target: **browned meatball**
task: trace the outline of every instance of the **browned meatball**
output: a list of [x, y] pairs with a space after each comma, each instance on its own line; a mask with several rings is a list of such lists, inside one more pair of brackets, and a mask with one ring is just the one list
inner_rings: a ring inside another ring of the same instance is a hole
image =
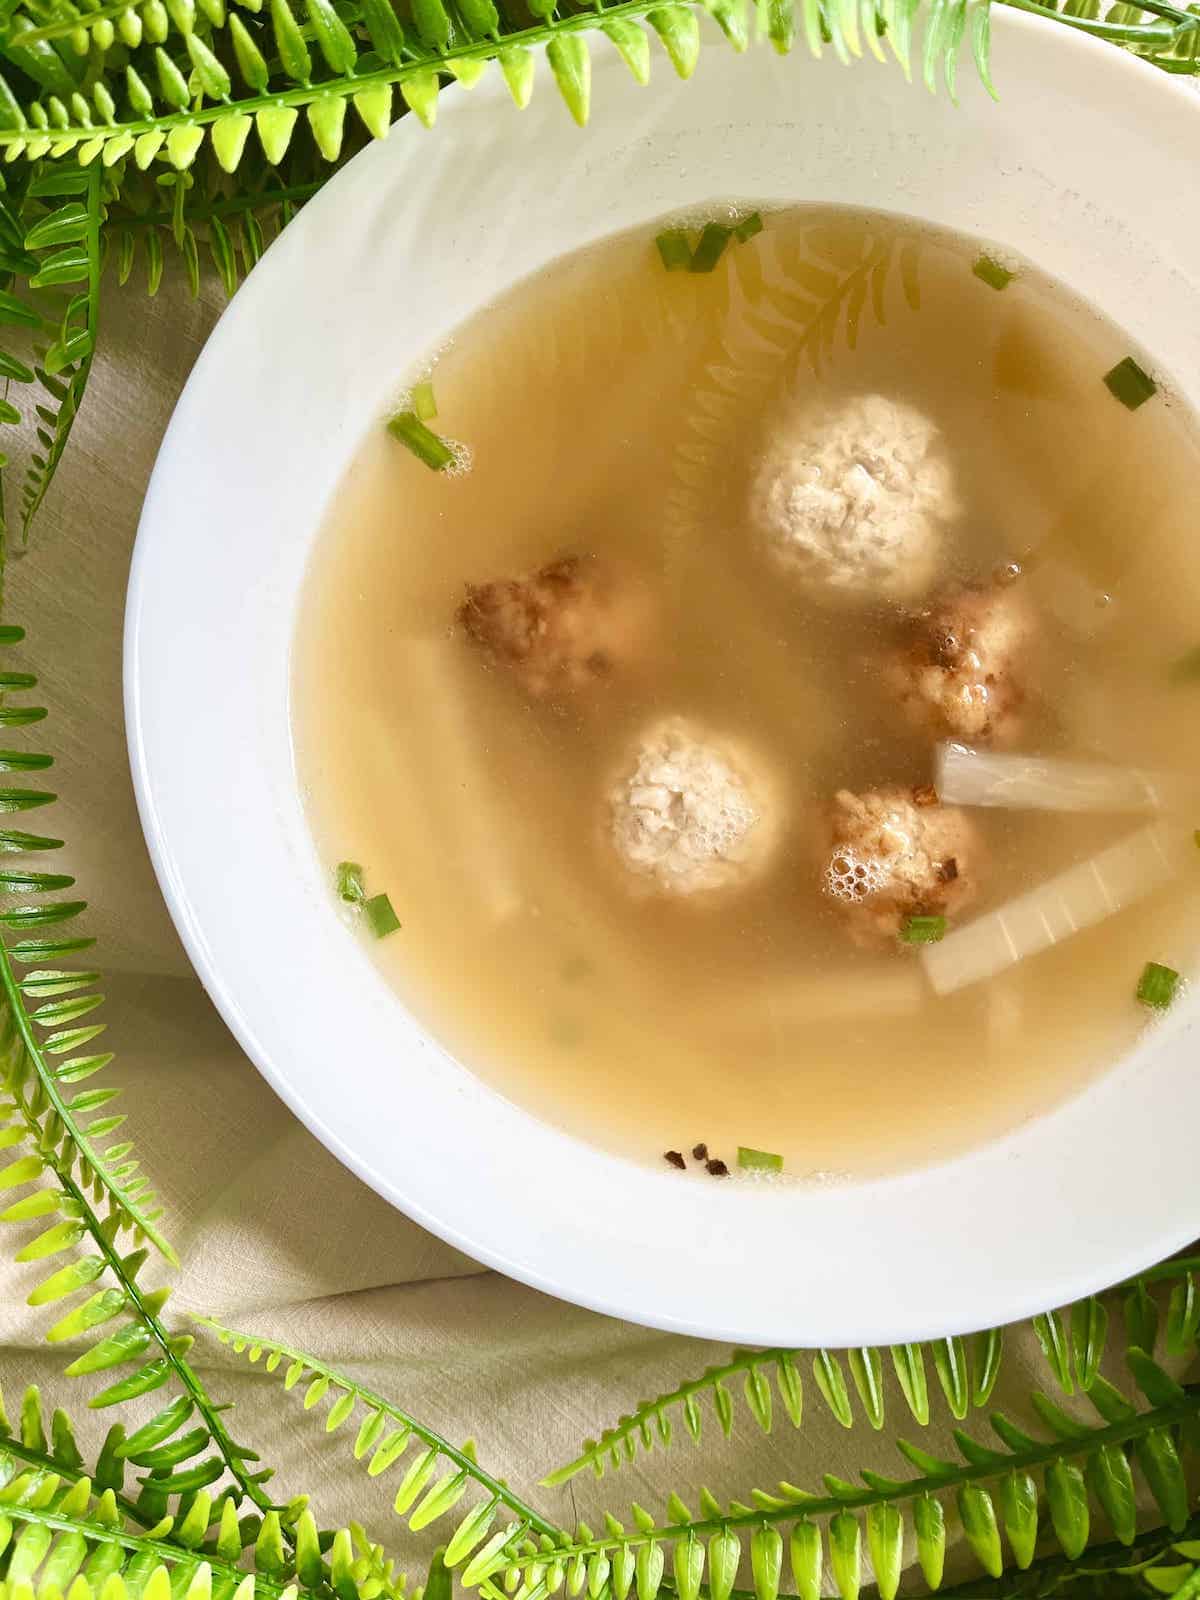
[[918, 915], [956, 915], [976, 896], [980, 863], [980, 846], [974, 826], [964, 811], [941, 805], [932, 789], [904, 789], [897, 786], [856, 794], [844, 789], [835, 796], [831, 809], [828, 853], [825, 859], [824, 889], [843, 909], [854, 940], [867, 945], [895, 941], [907, 917]]
[[1018, 737], [1025, 698], [1023, 662], [1032, 641], [1033, 622], [1028, 602], [1019, 585], [961, 586], [947, 592], [910, 619], [908, 642], [885, 664], [885, 681], [915, 727], [934, 738], [950, 738], [977, 743], [1009, 744]]
[[647, 607], [643, 592], [634, 581], [589, 558], [570, 556], [551, 563], [532, 574], [469, 586], [457, 617], [471, 638], [511, 674], [531, 697], [545, 698], [576, 693], [603, 680], [641, 652], [645, 645]]

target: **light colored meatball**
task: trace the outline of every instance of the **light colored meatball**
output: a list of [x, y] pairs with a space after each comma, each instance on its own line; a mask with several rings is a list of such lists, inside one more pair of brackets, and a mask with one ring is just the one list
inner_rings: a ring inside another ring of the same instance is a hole
[[748, 762], [729, 742], [696, 730], [681, 718], [671, 718], [652, 727], [644, 735], [632, 763], [610, 793], [611, 840], [621, 863], [632, 873], [651, 879], [657, 888], [679, 895], [726, 887], [746, 880], [765, 862], [775, 832], [763, 780], [751, 774]]
[[894, 942], [907, 918], [916, 915], [956, 915], [977, 895], [981, 847], [973, 824], [962, 810], [941, 805], [931, 788], [906, 789], [896, 786], [858, 794], [843, 790], [836, 795], [831, 809], [828, 852], [824, 868], [824, 890], [844, 910], [852, 936], [864, 945]]
[[943, 567], [944, 528], [959, 512], [951, 470], [938, 426], [914, 407], [873, 394], [851, 398], [830, 413], [808, 400], [776, 425], [752, 492], [752, 517], [772, 556], [807, 589], [831, 599], [911, 601], [925, 594]]
[[911, 619], [908, 643], [888, 661], [883, 677], [914, 727], [936, 739], [951, 738], [976, 743], [1013, 743], [1019, 735], [1025, 698], [1025, 668], [1034, 633], [1032, 612], [1019, 582], [981, 587], [963, 586], [948, 592]]
[[530, 696], [537, 698], [573, 695], [601, 682], [644, 651], [648, 636], [648, 603], [643, 589], [630, 577], [589, 558], [570, 556], [549, 564], [534, 573], [470, 586], [457, 617], [469, 636], [496, 662], [508, 670]]

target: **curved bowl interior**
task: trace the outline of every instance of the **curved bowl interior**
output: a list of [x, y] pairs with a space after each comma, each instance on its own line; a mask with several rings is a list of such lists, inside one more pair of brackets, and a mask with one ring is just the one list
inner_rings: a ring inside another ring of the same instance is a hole
[[494, 73], [471, 95], [450, 95], [432, 137], [411, 119], [353, 161], [288, 228], [238, 295], [201, 358], [172, 421], [145, 504], [129, 598], [126, 659], [129, 726], [142, 815], [166, 897], [202, 978], [250, 1056], [307, 1125], [360, 1176], [422, 1224], [507, 1273], [575, 1301], [645, 1323], [752, 1344], [845, 1345], [907, 1340], [1006, 1321], [1097, 1288], [1170, 1252], [1200, 1232], [1191, 1138], [1200, 1101], [1188, 1009], [1085, 1093], [999, 1142], [936, 1169], [822, 1190], [688, 1185], [584, 1147], [501, 1099], [416, 1027], [336, 913], [305, 822], [289, 747], [289, 654], [300, 586], [323, 509], [358, 442], [405, 371], [484, 301], [564, 251], [676, 208], [721, 197], [842, 202], [902, 212], [1005, 243], [1085, 293], [1168, 366], [1184, 397], [1200, 408], [1200, 209], [1181, 203], [1194, 187], [1200, 103], [1169, 79], [1105, 46], [1001, 9], [995, 19], [994, 72], [1002, 99], [991, 103], [964, 63], [958, 109], [869, 60], [846, 72], [832, 62], [706, 47], [695, 81], [681, 86], [660, 59], [651, 89], [636, 87], [604, 40], [597, 43], [593, 123], [582, 135], [571, 126], [544, 69], [530, 109], [517, 116]]

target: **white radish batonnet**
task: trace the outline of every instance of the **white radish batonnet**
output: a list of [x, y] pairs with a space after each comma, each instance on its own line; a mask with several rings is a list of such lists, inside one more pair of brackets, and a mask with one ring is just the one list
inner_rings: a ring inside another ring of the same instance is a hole
[[939, 745], [935, 770], [935, 786], [942, 802], [958, 806], [1102, 813], [1158, 813], [1187, 798], [1187, 784], [1177, 776], [1099, 762], [1081, 761], [1030, 753], [993, 752], [951, 742]]
[[1088, 860], [1081, 862], [921, 950], [921, 959], [933, 989], [941, 996], [988, 978], [1095, 925], [1149, 895], [1184, 870], [1196, 850], [1194, 840], [1183, 827], [1156, 822], [1137, 830]]

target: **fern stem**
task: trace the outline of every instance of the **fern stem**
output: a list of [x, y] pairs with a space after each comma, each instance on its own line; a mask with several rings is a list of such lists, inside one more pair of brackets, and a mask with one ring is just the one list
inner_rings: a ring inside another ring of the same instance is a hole
[[[1175, 43], [1186, 22], [1170, 22], [1160, 25], [1110, 23], [1099, 19], [1090, 19], [1055, 10], [1034, 0], [1002, 0], [1011, 7], [1087, 32], [1093, 36], [1115, 42], [1169, 45]], [[1172, 8], [1136, 0], [1138, 8], [1169, 19], [1179, 17], [1180, 13]]]
[[[223, 1424], [220, 1413], [189, 1364], [176, 1349], [160, 1318], [147, 1305], [135, 1278], [127, 1272], [110, 1230], [103, 1226], [85, 1192], [55, 1148], [44, 1149], [40, 1124], [21, 1089], [13, 1086], [13, 1098], [38, 1148], [60, 1187], [78, 1209], [79, 1216], [110, 1271], [204, 1421], [211, 1438], [239, 1490], [260, 1510], [269, 1510], [272, 1503], [245, 1468], [243, 1457]], [[97, 1162], [84, 1133], [79, 1129], [47, 1063], [28, 1016], [6, 943], [0, 938], [0, 987], [36, 1076], [38, 1086], [68, 1135], [64, 1142], [70, 1158], [79, 1152], [87, 1157], [87, 1169], [93, 1181], [103, 1181], [112, 1196], [102, 1163]], [[174, 1261], [174, 1252], [167, 1245], [165, 1254]]]
[[192, 1321], [215, 1332], [223, 1342], [231, 1343], [235, 1348], [256, 1347], [264, 1352], [277, 1353], [280, 1358], [299, 1363], [346, 1393], [351, 1393], [367, 1407], [381, 1412], [406, 1428], [429, 1447], [435, 1449], [537, 1532], [559, 1539], [562, 1531], [524, 1501], [502, 1481], [492, 1476], [467, 1453], [396, 1405], [315, 1357], [282, 1343], [233, 1329], [209, 1317], [193, 1314]]
[[[1018, 1451], [995, 1451], [985, 1462], [971, 1462], [884, 1488], [851, 1489], [826, 1495], [797, 1495], [784, 1501], [772, 1495], [773, 1504], [741, 1508], [727, 1515], [677, 1521], [558, 1546], [555, 1559], [565, 1562], [625, 1546], [632, 1549], [661, 1542], [717, 1534], [727, 1530], [754, 1529], [762, 1525], [910, 1501], [926, 1494], [936, 1495], [1012, 1472], [1041, 1468], [1079, 1455], [1089, 1456], [1106, 1445], [1119, 1445], [1161, 1428], [1185, 1422], [1200, 1412], [1200, 1384], [1186, 1387], [1181, 1398], [1126, 1419], [1067, 1438], [1055, 1438]], [[500, 1552], [483, 1576], [514, 1566], [524, 1570], [545, 1556], [519, 1556], [508, 1550]]]

